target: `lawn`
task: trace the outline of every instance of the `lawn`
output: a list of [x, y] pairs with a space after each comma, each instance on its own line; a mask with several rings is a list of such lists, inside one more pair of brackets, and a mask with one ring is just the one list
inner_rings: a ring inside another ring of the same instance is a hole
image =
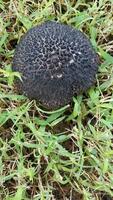
[[[0, 0], [0, 200], [113, 200], [113, 0], [56, 0]], [[72, 26], [84, 32], [90, 40], [99, 57], [100, 63], [95, 85], [84, 94], [73, 97], [72, 101], [69, 105], [54, 111], [47, 111], [40, 107], [35, 101], [31, 101], [24, 96], [17, 93], [14, 84], [14, 78], [21, 75], [18, 73], [12, 72], [11, 67], [12, 60], [16, 46], [23, 34], [32, 27], [48, 20], [55, 20]]]

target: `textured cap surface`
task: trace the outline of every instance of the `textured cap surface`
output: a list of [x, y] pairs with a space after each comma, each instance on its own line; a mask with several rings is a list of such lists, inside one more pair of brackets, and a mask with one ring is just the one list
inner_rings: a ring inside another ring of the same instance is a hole
[[83, 33], [67, 25], [52, 21], [46, 22], [29, 30], [22, 38], [16, 48], [14, 57], [12, 67], [14, 71], [19, 71], [22, 75], [22, 82], [18, 80], [16, 82], [18, 89], [26, 95], [31, 99], [35, 99], [39, 102], [45, 107], [49, 109], [55, 109], [65, 105], [69, 103], [74, 95], [87, 90], [95, 81], [95, 77], [98, 67], [98, 59], [96, 54], [92, 47], [91, 43]]

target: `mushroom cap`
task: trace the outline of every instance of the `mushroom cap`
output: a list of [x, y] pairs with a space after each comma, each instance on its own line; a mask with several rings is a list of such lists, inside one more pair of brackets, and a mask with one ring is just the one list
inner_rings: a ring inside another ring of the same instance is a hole
[[49, 109], [56, 109], [69, 103], [74, 95], [86, 91], [89, 87], [93, 85], [95, 81], [95, 76], [97, 72], [98, 68], [98, 58], [96, 53], [93, 49], [91, 43], [87, 37], [80, 31], [73, 28], [71, 26], [62, 24], [58, 22], [53, 21], [49, 21], [44, 23], [41, 25], [31, 28], [22, 38], [16, 48], [14, 56], [12, 65], [12, 69], [21, 73], [22, 77], [22, 81], [16, 79], [16, 84], [19, 91], [29, 97], [28, 98], [37, 100], [39, 102], [45, 107]]

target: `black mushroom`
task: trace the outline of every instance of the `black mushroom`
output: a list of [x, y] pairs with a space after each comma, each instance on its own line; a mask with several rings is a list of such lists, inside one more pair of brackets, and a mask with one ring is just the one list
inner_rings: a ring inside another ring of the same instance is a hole
[[17, 87], [20, 91], [31, 99], [34, 99], [41, 103], [43, 106], [49, 109], [56, 109], [69, 103], [74, 95], [85, 91], [91, 86], [95, 83], [95, 76], [97, 72], [98, 68], [98, 57], [96, 53], [93, 49], [91, 43], [87, 37], [80, 31], [75, 29], [68, 25], [65, 25], [54, 21], [50, 21], [44, 23], [41, 25], [31, 28], [22, 38], [16, 48], [14, 56], [13, 61], [12, 67], [14, 71], [20, 72], [22, 76], [22, 81], [16, 80]]

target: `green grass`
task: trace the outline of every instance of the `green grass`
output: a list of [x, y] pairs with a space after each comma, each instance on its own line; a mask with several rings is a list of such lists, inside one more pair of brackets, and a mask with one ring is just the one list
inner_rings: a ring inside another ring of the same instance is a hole
[[[96, 200], [107, 199], [107, 195], [113, 199], [113, 0], [106, 0], [90, 1], [80, 0], [76, 1], [60, 0], [45, 0], [41, 1], [21, 0], [0, 0], [0, 126], [0, 200], [39, 200], [70, 199]], [[100, 58], [101, 62], [97, 76], [97, 84], [89, 90], [85, 95], [81, 95], [73, 98], [73, 103], [56, 111], [48, 112], [43, 110], [33, 101], [31, 102], [25, 97], [16, 93], [13, 83], [15, 75], [20, 77], [18, 73], [12, 72], [11, 67], [11, 63], [14, 53], [15, 45], [26, 31], [33, 26], [40, 24], [47, 20], [57, 20], [61, 22], [69, 24], [85, 33], [90, 38], [92, 43]]]

